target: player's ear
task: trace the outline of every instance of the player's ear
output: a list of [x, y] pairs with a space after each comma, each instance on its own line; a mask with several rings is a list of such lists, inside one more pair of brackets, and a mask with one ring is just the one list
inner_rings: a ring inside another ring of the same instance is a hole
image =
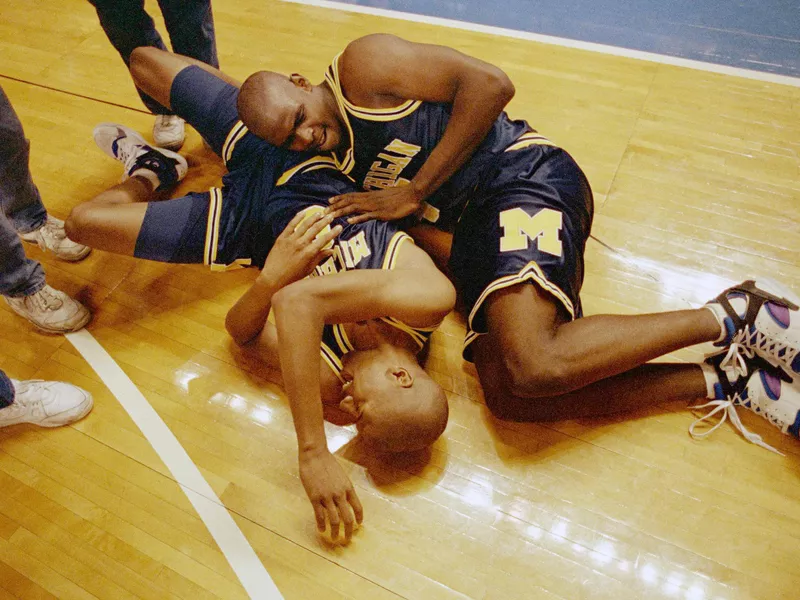
[[290, 80], [294, 85], [303, 89], [306, 91], [311, 91], [312, 87], [313, 87], [311, 83], [307, 78], [302, 75], [297, 73], [293, 73], [290, 77]]
[[390, 369], [390, 374], [395, 383], [404, 388], [410, 388], [414, 382], [414, 377], [406, 368], [398, 366]]

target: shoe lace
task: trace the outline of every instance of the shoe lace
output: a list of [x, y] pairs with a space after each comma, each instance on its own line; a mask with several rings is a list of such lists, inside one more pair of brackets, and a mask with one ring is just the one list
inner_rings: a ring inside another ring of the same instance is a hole
[[42, 311], [51, 310], [56, 310], [62, 306], [63, 304], [62, 300], [55, 295], [46, 285], [45, 287], [30, 297], [30, 301], [35, 304], [38, 309]]
[[[734, 427], [750, 442], [784, 457], [784, 454], [773, 447], [764, 442], [761, 436], [750, 431], [743, 425], [734, 405], [742, 403], [741, 393], [737, 393], [727, 400], [713, 400], [702, 405], [693, 408], [699, 410], [706, 408], [711, 409], [708, 413], [697, 419], [690, 425], [689, 430], [690, 435], [695, 439], [701, 439], [707, 437], [715, 431], [729, 418]], [[694, 429], [707, 419], [711, 418], [718, 413], [722, 413], [716, 424], [705, 432], [697, 433]]]
[[731, 347], [736, 346], [740, 348], [749, 350], [750, 352], [757, 351], [766, 358], [770, 359], [774, 362], [786, 364], [791, 364], [800, 351], [800, 347], [794, 347], [787, 342], [783, 342], [763, 333], [756, 328], [751, 329], [746, 327], [736, 333], [731, 342]]
[[173, 128], [179, 126], [180, 117], [176, 115], [158, 115], [157, 120], [159, 121], [158, 125], [163, 128]]
[[125, 167], [127, 173], [133, 165], [136, 159], [143, 151], [141, 146], [133, 142], [132, 140], [128, 141], [125, 136], [120, 136], [117, 140], [117, 149], [116, 154], [118, 159], [122, 162]]
[[41, 229], [43, 237], [48, 237], [55, 241], [60, 241], [66, 239], [66, 234], [62, 224], [56, 221], [51, 217], [49, 217]]
[[744, 345], [739, 341], [734, 338], [728, 349], [727, 353], [720, 363], [720, 368], [727, 374], [730, 381], [736, 380], [747, 375], [748, 370], [746, 358], [753, 359], [755, 354], [754, 350]]

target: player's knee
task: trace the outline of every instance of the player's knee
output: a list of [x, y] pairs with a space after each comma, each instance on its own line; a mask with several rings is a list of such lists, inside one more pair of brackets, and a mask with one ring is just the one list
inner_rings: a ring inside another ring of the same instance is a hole
[[570, 373], [567, 362], [554, 353], [546, 350], [538, 349], [534, 352], [523, 350], [519, 352], [508, 352], [504, 357], [504, 366], [510, 391], [517, 397], [535, 398], [556, 396], [564, 393], [571, 388]]
[[146, 46], [142, 46], [134, 49], [131, 53], [129, 59], [129, 68], [132, 76], [135, 82], [144, 79], [147, 73], [151, 70], [155, 54], [160, 50]]
[[134, 48], [130, 55], [129, 59], [131, 68], [135, 67], [140, 68], [145, 67], [149, 64], [151, 64], [153, 60], [158, 54], [162, 52], [160, 49], [150, 46], [140, 46], [135, 48]]
[[73, 208], [65, 222], [64, 226], [67, 237], [71, 240], [80, 243], [84, 243], [87, 233], [90, 229], [91, 225], [94, 220], [92, 206], [86, 203], [77, 205]]

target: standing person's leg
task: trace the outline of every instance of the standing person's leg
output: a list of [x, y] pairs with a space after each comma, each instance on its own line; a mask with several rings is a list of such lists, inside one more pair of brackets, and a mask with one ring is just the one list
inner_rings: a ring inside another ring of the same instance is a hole
[[47, 212], [43, 204], [38, 190], [32, 179], [29, 168], [30, 143], [25, 137], [23, 128], [4, 90], [0, 86], [0, 207], [18, 232], [27, 233], [35, 230], [44, 225], [47, 219]]
[[4, 214], [0, 211], [0, 293], [14, 312], [26, 319], [43, 331], [50, 333], [63, 333], [80, 329], [90, 320], [91, 315], [85, 307], [62, 292], [53, 288], [46, 284], [44, 271], [39, 263], [26, 257], [20, 240], [16, 232]]
[[[158, 0], [174, 52], [195, 59], [215, 68], [219, 67], [213, 17], [210, 0]], [[175, 144], [170, 141], [184, 135], [184, 119], [175, 115], [157, 117], [154, 129], [154, 139], [157, 145], [175, 149]]]
[[4, 213], [0, 211], [0, 295], [8, 297], [18, 297], [31, 295], [42, 289], [45, 285], [45, 275], [40, 263], [27, 257], [15, 229]]
[[52, 251], [60, 259], [71, 261], [82, 260], [91, 249], [77, 244], [66, 238], [63, 227], [63, 222], [47, 214], [38, 190], [32, 179], [29, 167], [30, 142], [25, 138], [23, 127], [2, 87], [0, 87], [0, 208], [15, 229], [25, 241], [36, 243], [44, 250]]
[[219, 66], [212, 9], [210, 0], [159, 0], [159, 5], [162, 11], [172, 47], [175, 53], [193, 58], [216, 68]]
[[[36, 223], [43, 208], [27, 168], [28, 144], [23, 135], [21, 127], [7, 99], [0, 88], [0, 202], [4, 210], [0, 210], [0, 292], [14, 312], [25, 318], [42, 330], [52, 333], [59, 333], [81, 329], [90, 319], [90, 311], [64, 293], [54, 289], [46, 284], [44, 271], [39, 263], [26, 257], [17, 230], [6, 215], [8, 209], [17, 220], [18, 226], [24, 227], [26, 223]], [[40, 224], [36, 234], [47, 226]], [[23, 196], [23, 201], [18, 200], [19, 195]]]
[[[101, 25], [111, 43], [120, 55], [126, 66], [130, 66], [130, 54], [136, 48], [142, 46], [150, 46], [166, 50], [166, 47], [151, 18], [144, 9], [144, 0], [89, 0], [96, 10]], [[172, 113], [141, 91], [137, 89], [143, 102], [150, 112], [157, 115]]]

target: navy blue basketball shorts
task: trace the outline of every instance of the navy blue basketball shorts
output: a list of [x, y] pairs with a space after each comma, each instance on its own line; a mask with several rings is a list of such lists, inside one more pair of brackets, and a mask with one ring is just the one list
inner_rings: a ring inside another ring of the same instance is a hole
[[539, 142], [518, 149], [513, 145], [499, 157], [496, 168], [465, 209], [455, 229], [449, 266], [457, 288], [468, 311], [468, 324], [464, 347], [464, 359], [472, 360], [470, 344], [487, 330], [485, 307], [487, 299], [493, 292], [522, 283], [534, 283], [550, 294], [571, 320], [582, 315], [579, 293], [583, 280], [584, 266], [583, 255], [593, 219], [593, 198], [587, 179], [579, 167], [565, 150]]
[[206, 264], [215, 270], [223, 270], [231, 266], [250, 264], [253, 244], [257, 242], [261, 205], [268, 196], [289, 155], [287, 151], [275, 147], [250, 133], [239, 119], [236, 104], [239, 89], [195, 65], [184, 68], [174, 79], [171, 89], [170, 102], [174, 111], [196, 129], [216, 153], [221, 156], [228, 169], [221, 187], [171, 200], [149, 203], [133, 256], [161, 262]]

